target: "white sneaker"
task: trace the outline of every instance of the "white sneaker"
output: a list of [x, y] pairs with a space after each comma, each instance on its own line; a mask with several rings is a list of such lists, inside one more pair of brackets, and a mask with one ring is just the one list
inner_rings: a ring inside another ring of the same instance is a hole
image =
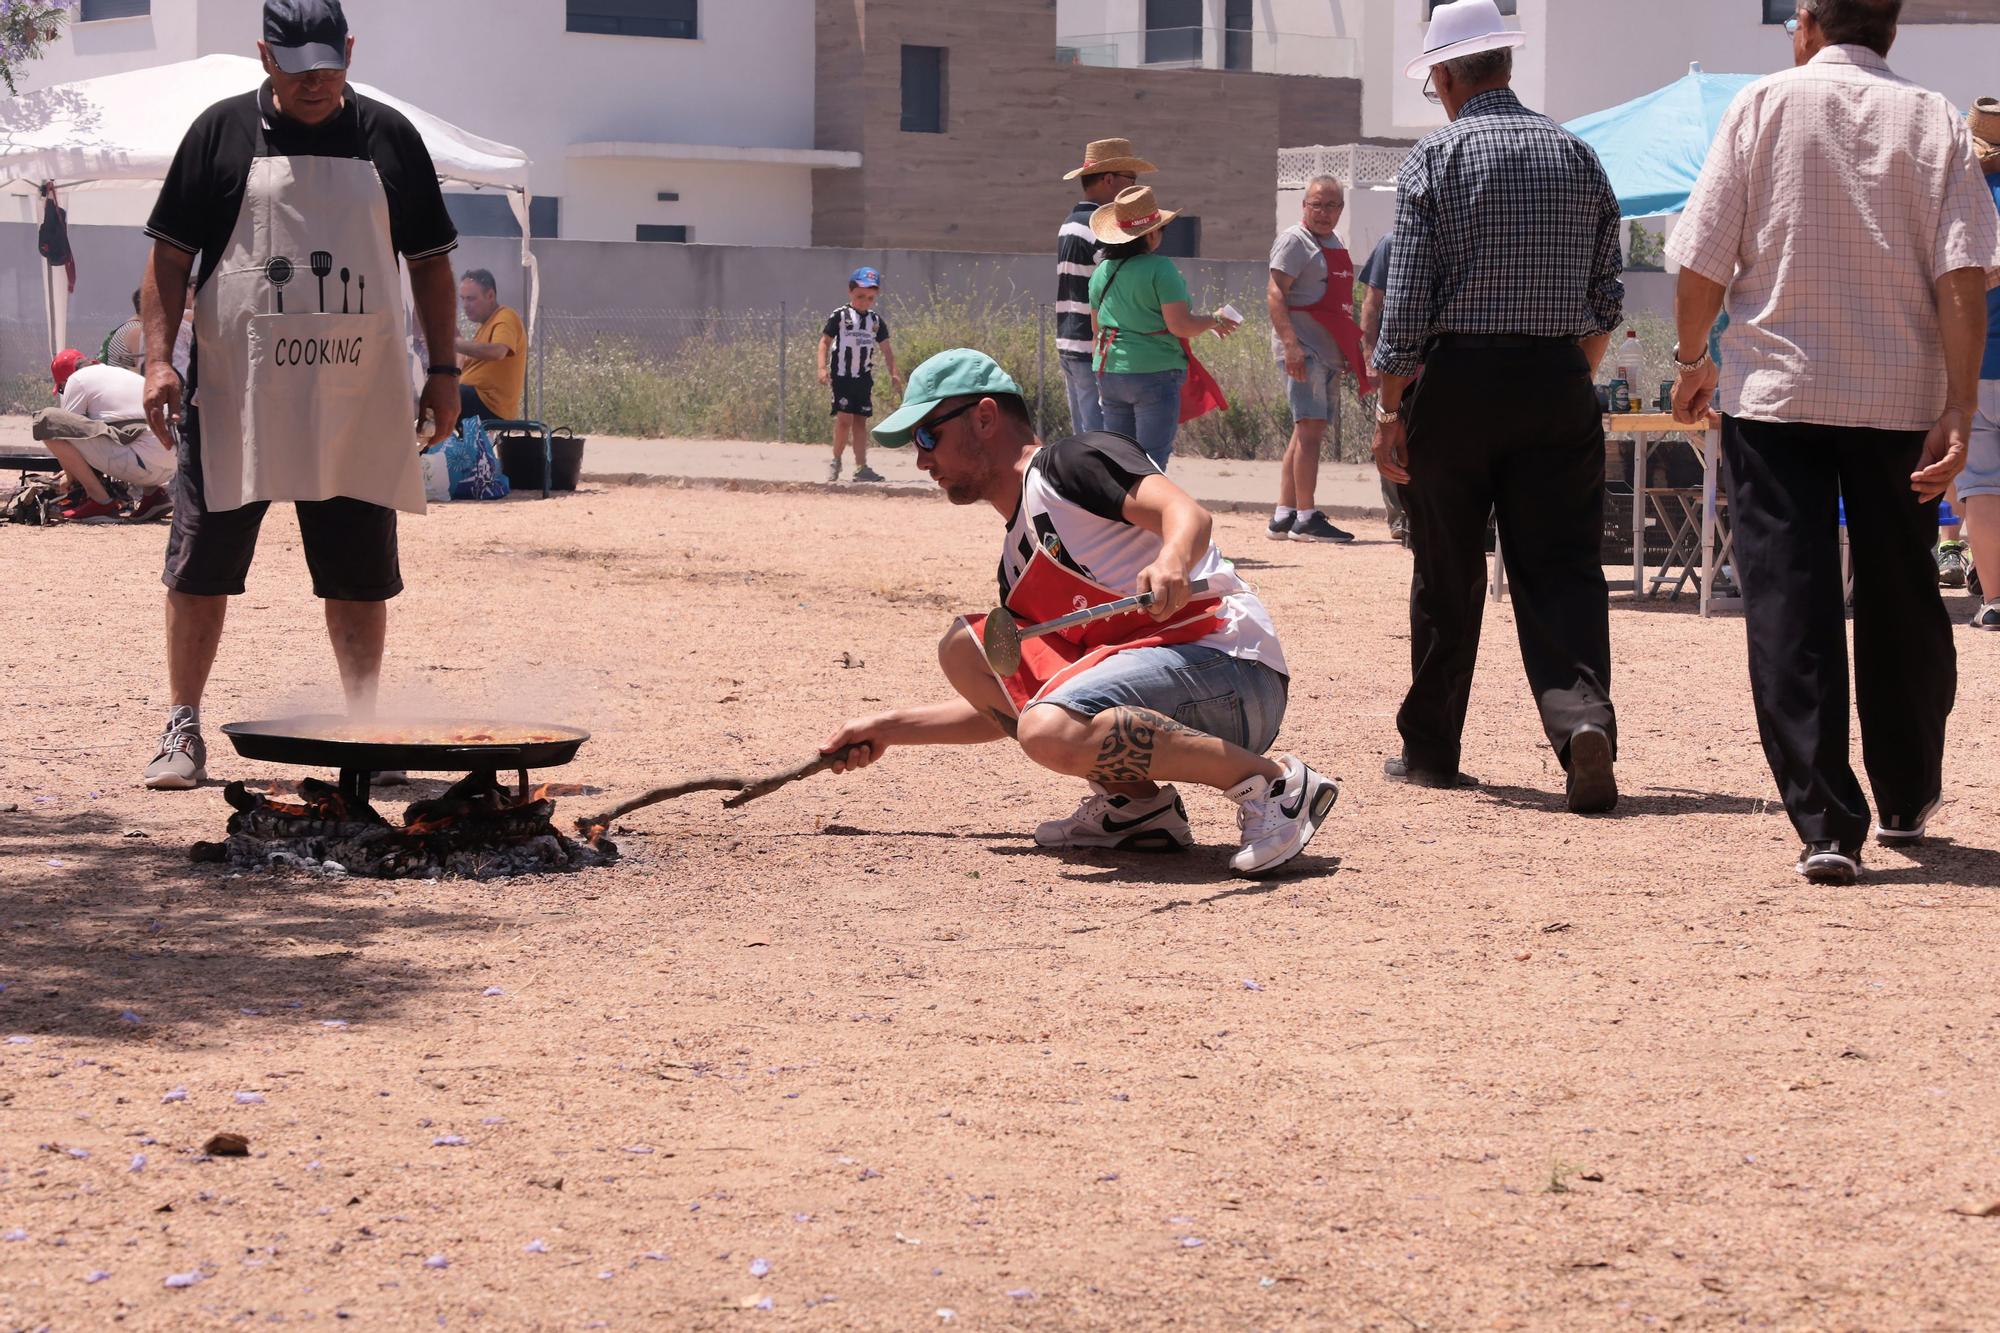
[[1155, 797], [1146, 799], [1110, 794], [1093, 782], [1092, 791], [1067, 818], [1042, 822], [1033, 835], [1038, 845], [1051, 848], [1105, 848], [1125, 850], [1179, 851], [1191, 846], [1193, 841], [1183, 802], [1174, 786], [1162, 786]]
[[168, 724], [162, 736], [156, 756], [144, 771], [142, 782], [147, 788], [155, 790], [184, 790], [196, 788], [206, 777], [205, 763], [206, 749], [195, 712], [190, 707], [178, 706], [171, 710]]
[[1885, 821], [1879, 819], [1873, 833], [1877, 842], [1886, 845], [1917, 843], [1924, 838], [1928, 822], [1941, 805], [1942, 797], [1941, 793], [1929, 802], [1913, 819], [1901, 820], [1892, 818]]
[[1296, 756], [1286, 755], [1282, 760], [1283, 775], [1275, 781], [1254, 775], [1223, 794], [1239, 805], [1238, 822], [1242, 837], [1242, 847], [1230, 860], [1231, 869], [1248, 874], [1271, 870], [1296, 856], [1305, 848], [1338, 799], [1338, 784], [1308, 768]]

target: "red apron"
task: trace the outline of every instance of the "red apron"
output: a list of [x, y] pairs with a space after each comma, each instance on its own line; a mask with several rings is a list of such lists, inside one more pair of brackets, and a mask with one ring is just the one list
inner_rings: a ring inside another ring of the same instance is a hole
[[[1178, 339], [1188, 363], [1187, 373], [1181, 391], [1178, 424], [1184, 424], [1212, 411], [1225, 409], [1229, 406], [1220, 385], [1194, 354], [1189, 339]], [[1119, 330], [1115, 327], [1101, 329], [1097, 337], [1097, 362], [1100, 366], [1116, 340]]]
[[[1114, 654], [1127, 649], [1193, 643], [1226, 627], [1217, 613], [1223, 598], [1212, 595], [1195, 599], [1168, 621], [1156, 621], [1142, 608], [1021, 642], [1021, 665], [1013, 675], [999, 678], [1018, 712], [1051, 689], [1093, 668]], [[1109, 589], [1077, 574], [1038, 549], [1004, 603], [1023, 628], [1130, 595]], [[983, 644], [985, 613], [962, 617]]]
[[1321, 296], [1309, 305], [1289, 308], [1291, 313], [1304, 315], [1320, 325], [1338, 346], [1358, 384], [1358, 391], [1365, 394], [1374, 388], [1363, 353], [1361, 332], [1352, 314], [1352, 293], [1355, 276], [1351, 255], [1343, 248], [1337, 252], [1322, 244], [1321, 255], [1327, 267], [1327, 284]]

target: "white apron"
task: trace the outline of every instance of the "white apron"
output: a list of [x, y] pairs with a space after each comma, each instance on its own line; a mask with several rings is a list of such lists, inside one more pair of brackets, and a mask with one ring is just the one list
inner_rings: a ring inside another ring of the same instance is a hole
[[425, 499], [413, 422], [415, 397], [404, 339], [406, 316], [386, 197], [374, 163], [363, 159], [265, 156], [253, 160], [238, 221], [220, 261], [196, 298], [199, 433], [206, 508], [221, 512], [259, 501], [352, 498], [410, 513], [424, 513]]

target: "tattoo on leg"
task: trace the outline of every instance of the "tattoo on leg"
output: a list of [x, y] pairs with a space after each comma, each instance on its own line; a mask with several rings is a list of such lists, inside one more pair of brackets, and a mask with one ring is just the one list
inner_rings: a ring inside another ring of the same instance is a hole
[[1002, 731], [1009, 738], [1018, 739], [1018, 722], [1016, 718], [997, 708], [988, 707], [983, 711]]
[[1142, 782], [1150, 779], [1159, 737], [1165, 733], [1193, 733], [1191, 729], [1160, 713], [1146, 708], [1118, 707], [1104, 714], [1110, 721], [1110, 730], [1102, 742], [1094, 765], [1087, 777], [1104, 784]]

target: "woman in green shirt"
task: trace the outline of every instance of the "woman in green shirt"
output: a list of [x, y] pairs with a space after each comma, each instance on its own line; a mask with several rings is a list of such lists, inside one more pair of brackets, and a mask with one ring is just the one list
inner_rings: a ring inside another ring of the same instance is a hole
[[1190, 312], [1188, 287], [1171, 258], [1156, 254], [1166, 224], [1179, 214], [1159, 209], [1150, 187], [1132, 187], [1092, 214], [1091, 229], [1107, 245], [1090, 281], [1089, 291], [1096, 337], [1095, 358], [1105, 429], [1133, 439], [1164, 472], [1171, 456], [1179, 422], [1181, 393], [1189, 360], [1180, 342], [1213, 330], [1226, 337], [1237, 326], [1218, 316], [1197, 316]]

